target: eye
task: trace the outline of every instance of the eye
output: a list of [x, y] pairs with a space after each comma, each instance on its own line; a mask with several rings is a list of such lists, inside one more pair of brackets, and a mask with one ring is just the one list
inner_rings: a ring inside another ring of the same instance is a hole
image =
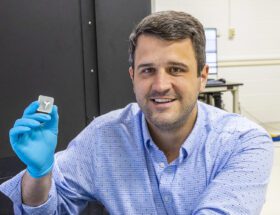
[[181, 73], [183, 73], [185, 70], [183, 68], [177, 67], [170, 67], [169, 70], [170, 73], [175, 75]]
[[143, 74], [150, 74], [156, 71], [155, 70], [154, 68], [143, 68], [143, 70], [142, 68], [140, 72]]

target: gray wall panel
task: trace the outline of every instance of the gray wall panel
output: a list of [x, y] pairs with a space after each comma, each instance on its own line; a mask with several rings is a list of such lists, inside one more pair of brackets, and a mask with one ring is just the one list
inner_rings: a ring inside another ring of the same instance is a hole
[[[62, 0], [58, 1], [52, 0], [38, 1], [34, 0], [26, 1], [2, 0], [0, 3], [0, 72], [1, 76], [0, 83], [0, 105], [1, 109], [0, 114], [1, 123], [0, 132], [1, 143], [0, 158], [13, 155], [12, 149], [8, 145], [8, 132], [17, 118], [21, 116], [23, 109], [32, 101], [36, 100], [39, 94], [54, 96], [55, 102], [59, 107], [60, 121], [60, 130], [58, 150], [64, 148], [68, 143], [86, 124], [84, 75], [83, 70], [84, 58], [83, 53], [80, 2], [76, 0]], [[98, 100], [94, 102], [98, 107]]]
[[135, 100], [133, 94], [131, 81], [128, 74], [128, 38], [133, 28], [142, 18], [151, 13], [151, 5], [150, 0], [119, 0], [115, 1], [107, 0], [95, 0], [96, 16], [97, 41], [98, 59], [98, 65], [100, 102], [100, 112], [105, 113], [113, 109], [124, 107], [127, 103]]
[[[25, 167], [14, 154], [9, 144], [8, 133], [15, 120], [21, 116], [24, 108], [31, 102], [37, 99], [39, 94], [54, 96], [55, 102], [59, 107], [60, 121], [58, 150], [64, 149], [72, 138], [76, 136], [95, 116], [123, 106], [134, 99], [131, 82], [128, 75], [128, 37], [135, 24], [150, 12], [151, 8], [149, 0], [59, 0], [0, 0], [0, 136], [0, 184]], [[90, 204], [83, 214], [107, 214], [103, 208], [94, 204]], [[93, 21], [90, 26], [87, 21]]]

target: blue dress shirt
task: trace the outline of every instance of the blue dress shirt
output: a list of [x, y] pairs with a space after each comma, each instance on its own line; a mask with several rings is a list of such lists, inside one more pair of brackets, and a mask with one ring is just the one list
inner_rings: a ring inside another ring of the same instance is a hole
[[254, 123], [236, 114], [228, 113], [214, 107], [198, 102], [198, 114], [196, 122], [192, 131], [181, 147], [178, 158], [169, 164], [164, 154], [156, 145], [151, 137], [143, 114], [137, 104], [130, 104], [123, 109], [113, 111], [97, 118], [76, 137], [71, 142], [66, 150], [57, 153], [53, 170], [52, 185], [48, 200], [42, 206], [32, 207], [22, 204], [21, 197], [21, 179], [24, 171], [0, 186], [1, 190], [13, 200], [16, 214], [77, 214], [86, 206], [88, 201], [97, 201], [104, 205], [110, 214], [127, 214], [131, 215], [144, 214], [162, 215], [166, 214], [193, 215], [227, 214], [232, 215], [255, 215], [259, 214], [264, 203], [266, 190], [272, 165], [273, 155], [273, 144], [267, 133], [260, 127]]

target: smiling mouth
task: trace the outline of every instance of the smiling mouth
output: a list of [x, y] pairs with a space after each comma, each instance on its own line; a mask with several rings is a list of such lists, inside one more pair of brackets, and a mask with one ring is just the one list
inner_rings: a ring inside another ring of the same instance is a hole
[[157, 104], [165, 104], [170, 103], [176, 100], [177, 99], [173, 99], [161, 98], [157, 98], [155, 99], [151, 99], [151, 101]]

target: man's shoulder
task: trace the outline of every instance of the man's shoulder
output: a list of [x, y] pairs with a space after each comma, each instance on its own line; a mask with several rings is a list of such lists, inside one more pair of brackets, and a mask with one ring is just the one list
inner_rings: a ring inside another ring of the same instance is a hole
[[113, 110], [94, 119], [95, 122], [99, 124], [107, 124], [107, 123], [111, 124], [125, 122], [133, 120], [139, 115], [140, 111], [140, 109], [137, 103], [129, 103], [128, 105], [123, 108], [119, 109]]
[[260, 131], [258, 132], [265, 133], [266, 135], [266, 131], [261, 126], [245, 117], [235, 113], [230, 113], [215, 107], [206, 104], [200, 103], [200, 108], [203, 113], [205, 117], [204, 118], [206, 122], [206, 124], [209, 128], [214, 130], [219, 133], [225, 132], [226, 133], [245, 133], [251, 130]]
[[[82, 146], [89, 143], [95, 143], [107, 142], [113, 140], [115, 144], [124, 137], [128, 140], [128, 137], [138, 137], [141, 125], [141, 112], [139, 107], [136, 103], [132, 103], [121, 109], [114, 110], [93, 119], [91, 123], [84, 128], [73, 140], [76, 140], [71, 143], [71, 146], [76, 145]], [[89, 144], [94, 145], [96, 144]]]
[[[242, 151], [245, 147], [246, 149], [253, 148], [257, 148], [262, 149], [271, 150], [271, 139], [266, 130], [256, 123], [238, 114], [233, 113], [229, 113], [220, 109], [204, 104], [200, 104], [200, 111], [203, 115], [204, 123], [208, 136], [207, 141], [207, 147], [212, 149], [219, 154], [220, 157], [227, 156], [233, 152]], [[218, 155], [214, 153], [214, 156]]]
[[93, 120], [89, 125], [88, 127], [92, 127], [100, 129], [100, 128], [109, 127], [113, 127], [123, 125], [128, 126], [132, 126], [135, 124], [139, 123], [141, 119], [140, 117], [141, 113], [141, 111], [137, 103], [131, 103], [129, 104], [123, 108], [114, 110], [107, 113], [99, 116], [94, 119]]

